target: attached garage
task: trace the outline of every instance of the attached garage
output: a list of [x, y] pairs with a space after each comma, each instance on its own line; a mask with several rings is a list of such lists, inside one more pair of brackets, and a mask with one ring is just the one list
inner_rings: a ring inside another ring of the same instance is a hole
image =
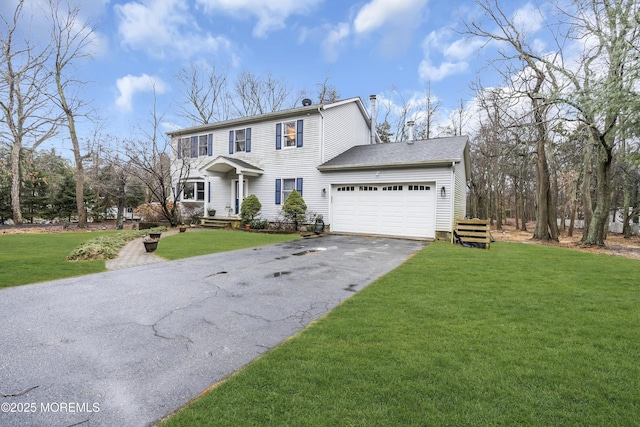
[[332, 231], [427, 238], [435, 238], [435, 183], [394, 183], [344, 184], [332, 185], [331, 195], [332, 199], [331, 226]]
[[318, 167], [330, 189], [328, 222], [332, 232], [384, 235], [430, 239], [450, 239], [455, 219], [464, 218], [466, 213], [467, 178], [470, 170], [468, 141], [467, 137], [453, 137], [428, 140], [355, 146]]

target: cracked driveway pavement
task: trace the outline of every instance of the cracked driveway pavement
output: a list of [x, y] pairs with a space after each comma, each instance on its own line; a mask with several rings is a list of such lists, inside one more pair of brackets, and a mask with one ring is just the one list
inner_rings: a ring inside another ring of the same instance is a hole
[[295, 333], [380, 276], [395, 268], [425, 244], [416, 241], [331, 235], [315, 239], [300, 240], [256, 248], [198, 257], [0, 290], [0, 405], [0, 426], [150, 426], [208, 388]]

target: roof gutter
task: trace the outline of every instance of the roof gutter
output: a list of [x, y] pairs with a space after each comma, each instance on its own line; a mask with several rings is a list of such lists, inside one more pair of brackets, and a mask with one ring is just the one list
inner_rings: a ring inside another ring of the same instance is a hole
[[393, 163], [374, 164], [364, 165], [331, 165], [325, 166], [321, 165], [316, 168], [320, 171], [326, 172], [348, 170], [359, 170], [382, 169], [400, 168], [415, 167], [419, 167], [427, 165], [432, 166], [443, 166], [447, 167], [454, 163], [459, 162], [459, 159], [440, 159], [436, 161], [432, 161]]

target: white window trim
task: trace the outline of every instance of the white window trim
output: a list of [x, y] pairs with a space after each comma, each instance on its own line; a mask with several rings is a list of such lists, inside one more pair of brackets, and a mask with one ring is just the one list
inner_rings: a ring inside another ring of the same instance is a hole
[[[206, 198], [206, 184], [204, 181], [194, 180], [188, 180], [187, 182], [186, 180], [182, 189], [182, 194], [181, 201], [190, 202], [204, 202]], [[186, 191], [186, 184], [194, 184], [194, 198], [186, 198], [185, 189]], [[203, 186], [203, 192], [202, 190], [203, 197], [201, 200], [197, 198], [198, 196], [198, 190], [197, 185], [201, 183]]]
[[[282, 125], [281, 145], [282, 149], [286, 150], [287, 149], [293, 149], [297, 148], [297, 130], [298, 132], [297, 125], [297, 120], [292, 120], [288, 121], [282, 122], [281, 127]], [[285, 128], [285, 124], [288, 123], [293, 123], [294, 125], [294, 134], [293, 145], [290, 146], [286, 145], [287, 137], [286, 139]]]

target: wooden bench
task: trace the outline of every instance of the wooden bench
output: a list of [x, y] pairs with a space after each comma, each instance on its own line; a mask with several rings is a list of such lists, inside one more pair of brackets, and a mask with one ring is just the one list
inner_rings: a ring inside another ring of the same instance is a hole
[[489, 220], [473, 219], [460, 219], [456, 221], [454, 234], [453, 238], [455, 243], [461, 244], [464, 246], [484, 248], [489, 249], [491, 241], [491, 235], [490, 231]]

